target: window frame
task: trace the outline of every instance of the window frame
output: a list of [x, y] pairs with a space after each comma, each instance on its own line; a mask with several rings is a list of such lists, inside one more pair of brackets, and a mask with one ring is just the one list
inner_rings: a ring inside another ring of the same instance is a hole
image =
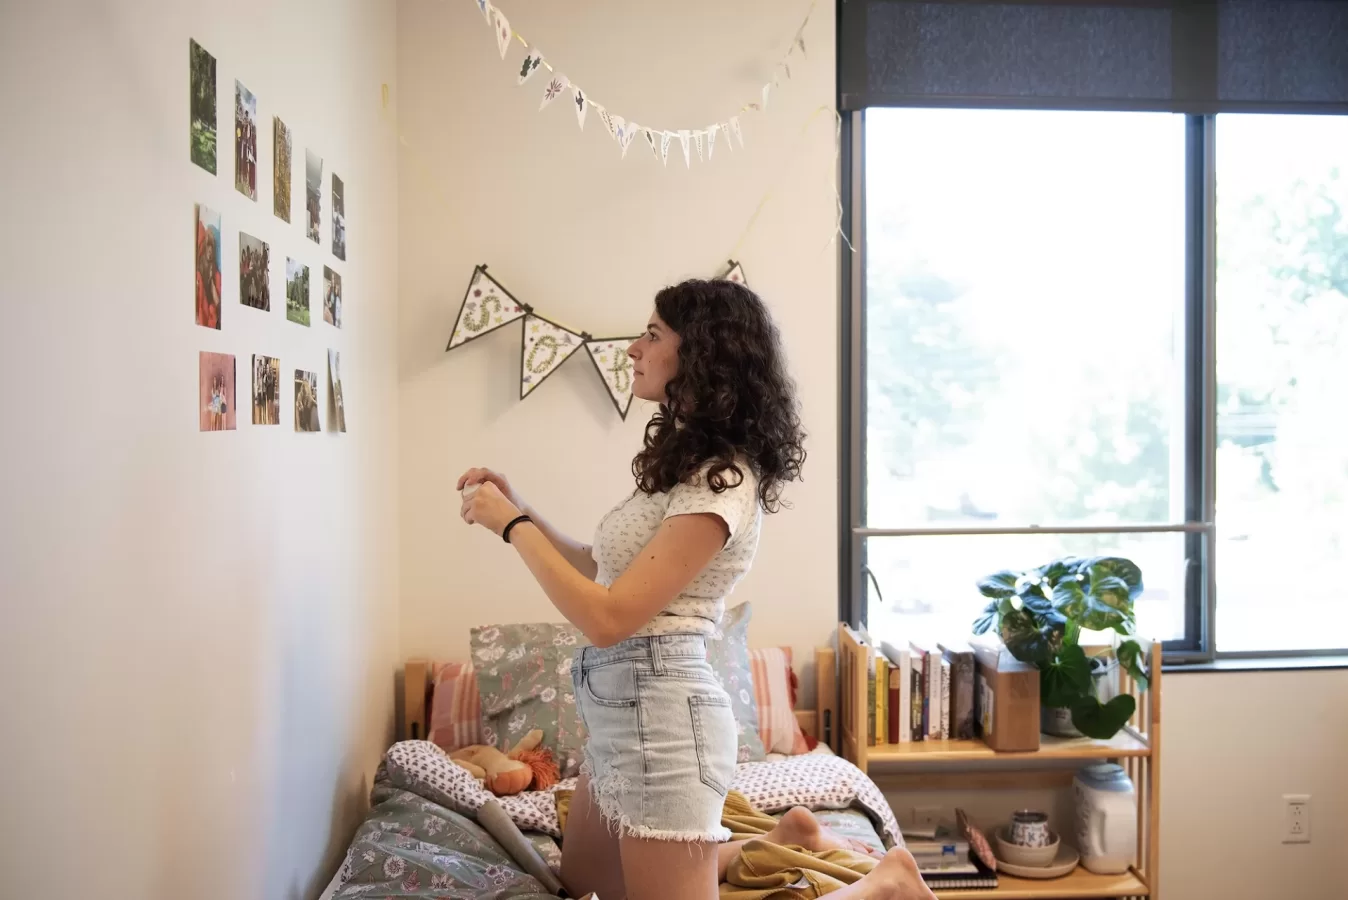
[[1183, 638], [1162, 643], [1167, 664], [1212, 664], [1225, 660], [1281, 660], [1305, 658], [1348, 657], [1348, 647], [1253, 651], [1220, 651], [1216, 650], [1217, 605], [1216, 569], [1215, 472], [1217, 446], [1216, 291], [1216, 115], [1186, 114], [1185, 169], [1184, 423], [1185, 445], [1184, 521], [1109, 527], [1067, 526], [979, 528], [882, 528], [865, 524], [865, 450], [866, 270], [865, 109], [843, 113], [840, 140], [840, 193], [845, 241], [840, 242], [839, 377], [839, 460], [847, 485], [839, 494], [839, 620], [861, 628], [867, 623], [866, 538], [974, 534], [1184, 533], [1186, 558], [1196, 562], [1186, 571]]

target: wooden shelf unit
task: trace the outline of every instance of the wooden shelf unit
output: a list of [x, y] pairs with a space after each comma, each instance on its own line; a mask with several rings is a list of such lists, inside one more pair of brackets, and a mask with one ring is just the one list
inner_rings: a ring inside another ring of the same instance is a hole
[[[1128, 874], [1116, 876], [1095, 875], [1080, 867], [1065, 878], [1046, 880], [1020, 879], [1000, 873], [998, 889], [937, 892], [939, 897], [955, 900], [1033, 900], [1039, 898], [1156, 898], [1159, 861], [1159, 801], [1161, 645], [1154, 642], [1150, 656], [1151, 688], [1145, 692], [1120, 668], [1118, 689], [1136, 697], [1137, 708], [1126, 728], [1110, 740], [1042, 736], [1039, 750], [1028, 752], [995, 752], [980, 740], [925, 741], [867, 746], [869, 649], [845, 623], [838, 631], [838, 685], [840, 690], [838, 752], [865, 772], [874, 768], [893, 789], [1008, 789], [1070, 785], [1073, 773], [1081, 765], [1093, 760], [1112, 760], [1122, 765], [1134, 784], [1138, 816], [1136, 866]], [[1028, 765], [1017, 771], [1015, 763]]]

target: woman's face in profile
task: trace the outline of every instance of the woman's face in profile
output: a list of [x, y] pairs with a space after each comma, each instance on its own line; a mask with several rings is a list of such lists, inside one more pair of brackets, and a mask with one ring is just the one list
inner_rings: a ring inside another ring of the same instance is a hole
[[666, 390], [668, 383], [678, 372], [678, 351], [681, 338], [653, 312], [644, 334], [630, 345], [627, 352], [633, 363], [633, 394], [643, 400], [662, 403], [667, 400]]

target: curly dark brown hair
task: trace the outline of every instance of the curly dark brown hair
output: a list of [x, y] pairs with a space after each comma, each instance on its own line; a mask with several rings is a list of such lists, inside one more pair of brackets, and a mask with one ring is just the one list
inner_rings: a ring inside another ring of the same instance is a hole
[[806, 454], [794, 383], [787, 373], [779, 332], [760, 296], [742, 284], [725, 280], [694, 280], [662, 289], [655, 298], [656, 313], [680, 338], [677, 373], [666, 385], [667, 398], [646, 426], [643, 448], [631, 464], [638, 489], [648, 494], [668, 491], [707, 468], [708, 485], [718, 493], [742, 483], [744, 476], [739, 464], [747, 460], [758, 480], [758, 497], [765, 512], [776, 512], [782, 505], [780, 497], [784, 484], [799, 479]]

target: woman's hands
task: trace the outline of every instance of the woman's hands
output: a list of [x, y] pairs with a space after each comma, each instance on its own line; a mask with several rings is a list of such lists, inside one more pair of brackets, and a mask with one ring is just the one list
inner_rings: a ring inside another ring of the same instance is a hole
[[467, 524], [479, 524], [500, 536], [507, 524], [522, 513], [524, 504], [513, 490], [505, 476], [486, 468], [472, 468], [462, 474], [457, 483], [457, 489], [461, 491], [469, 485], [479, 485], [479, 489], [462, 503], [461, 516]]

